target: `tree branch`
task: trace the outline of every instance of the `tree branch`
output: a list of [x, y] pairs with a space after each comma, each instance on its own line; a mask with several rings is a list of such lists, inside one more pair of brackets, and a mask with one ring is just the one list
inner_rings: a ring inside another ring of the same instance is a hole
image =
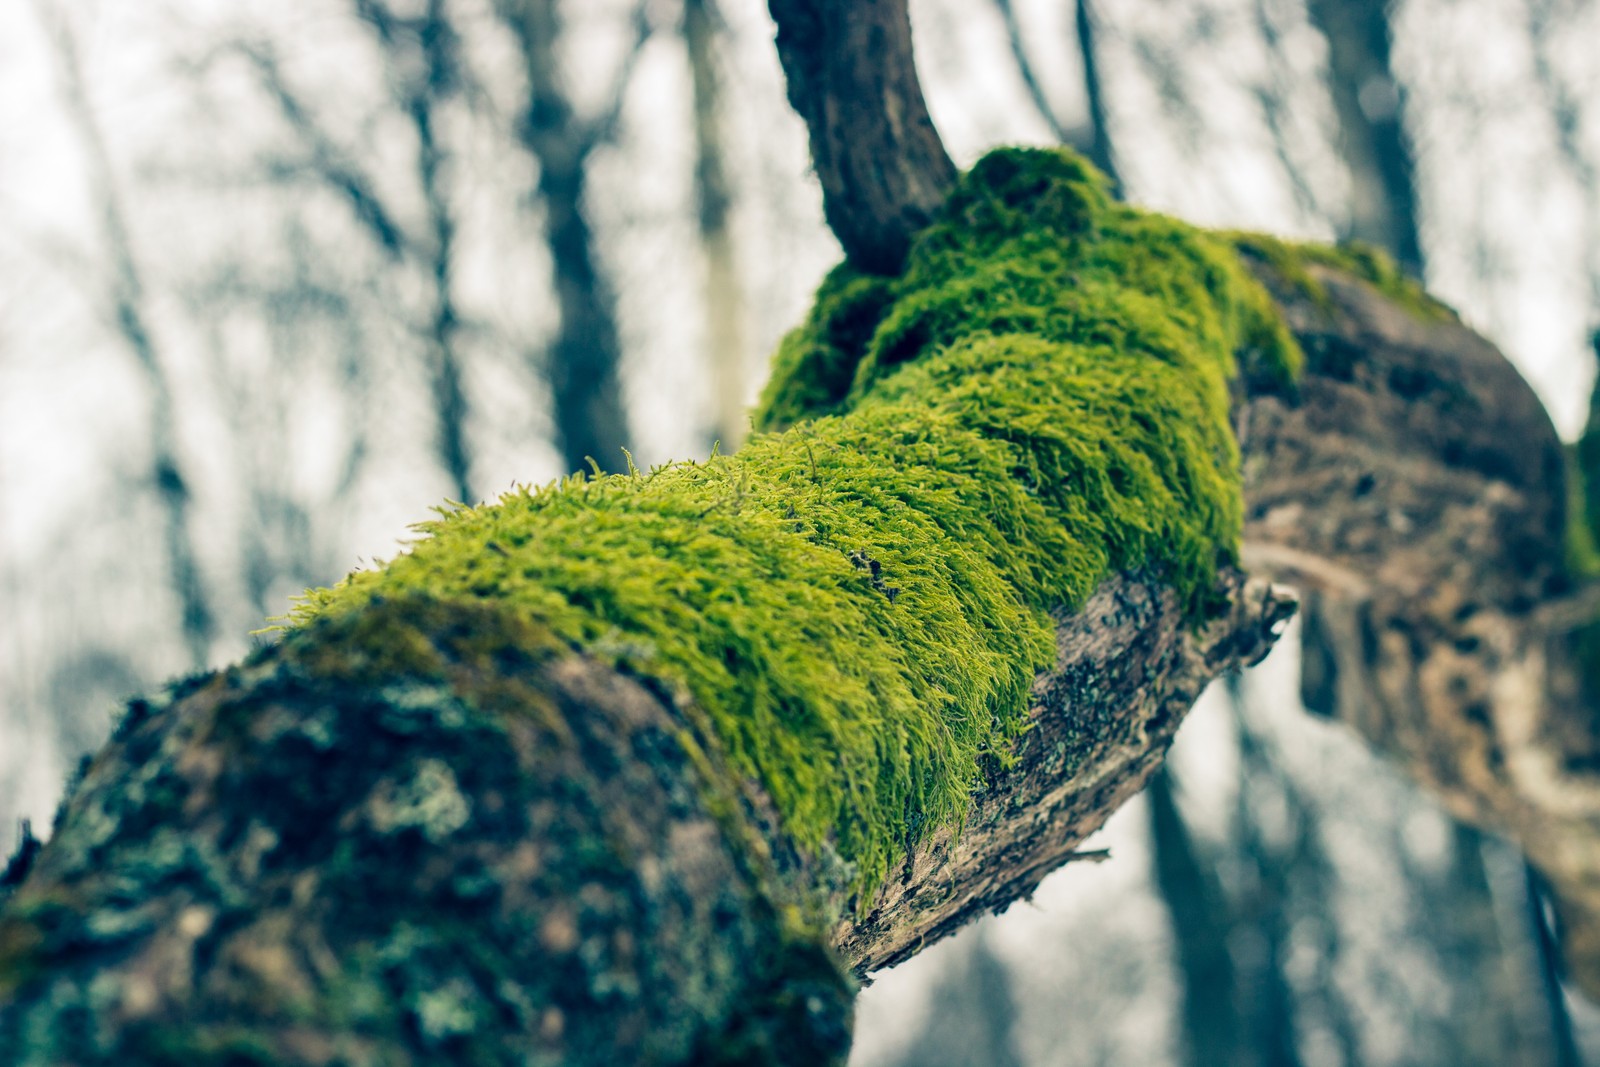
[[956, 172], [929, 117], [914, 66], [909, 15], [904, 0], [876, 0], [868, 5], [844, 0], [768, 0], [777, 27], [777, 48], [787, 77], [789, 102], [807, 123], [814, 166], [822, 187], [826, 218], [853, 265], [870, 272], [889, 274], [899, 270], [914, 234], [927, 224], [954, 184]]
[[1457, 818], [1512, 835], [1549, 882], [1562, 923], [1561, 940], [1569, 975], [1592, 995], [1600, 994], [1600, 739], [1594, 727], [1594, 694], [1586, 688], [1583, 627], [1595, 617], [1592, 591], [1576, 587], [1566, 567], [1566, 481], [1562, 447], [1537, 397], [1499, 353], [1451, 318], [1421, 318], [1350, 277], [1312, 267], [1318, 300], [1295, 299], [1278, 277], [1286, 313], [1309, 357], [1298, 403], [1267, 395], [1250, 401], [1240, 418], [1246, 453], [1246, 566], [1306, 591], [1304, 698], [1309, 708], [1342, 718], [1442, 800]]
[[[742, 746], [794, 738], [834, 782], [860, 775], [857, 752], [801, 730], [836, 714], [820, 689], [779, 715], [754, 702], [725, 724], [710, 690], [672, 680], [702, 645], [754, 695], [782, 688], [797, 636], [768, 656], [727, 605], [740, 599], [770, 627], [834, 627], [807, 639], [844, 670], [851, 652], [893, 657], [856, 619], [910, 641], [928, 624], [969, 632], [941, 609], [932, 580], [964, 569], [998, 514], [1059, 492], [1047, 479], [1019, 498], [963, 448], [962, 406], [1012, 449], [1005, 470], [1045, 472], [1054, 426], [1079, 434], [1095, 413], [1009, 416], [977, 376], [1042, 375], [1023, 394], [1050, 394], [1072, 345], [1019, 362], [977, 321], [982, 371], [933, 337], [855, 413], [753, 443], [717, 464], [607, 480], [453, 519], [390, 570], [335, 594], [320, 616], [247, 664], [135, 706], [66, 805], [51, 843], [20, 870], [0, 922], [0, 1039], [20, 1064], [178, 1061], [251, 1049], [272, 1063], [419, 1062], [540, 1052], [565, 1063], [832, 1062], [847, 1044], [850, 984], [834, 959], [863, 972], [906, 957], [971, 918], [1025, 896], [1150, 776], [1188, 705], [1209, 679], [1262, 656], [1295, 602], [1285, 593], [1224, 566], [1198, 629], [1165, 565], [1109, 573], [1080, 605], [1053, 612], [1053, 653], [1032, 686], [1027, 729], [1004, 758], [981, 757], [961, 822], [906, 822], [904, 846], [873, 893], [830, 842], [812, 843], [790, 779]], [[1293, 390], [1249, 359], [1234, 402], [1246, 473], [1247, 562], [1316, 590], [1336, 669], [1335, 703], [1465, 812], [1515, 829], [1555, 887], [1579, 979], [1595, 973], [1583, 936], [1593, 827], [1584, 759], [1592, 747], [1536, 604], [1562, 589], [1562, 453], [1534, 396], [1492, 347], [1415, 297], [1279, 255], [1260, 262], [1310, 360]], [[1012, 153], [981, 168], [995, 200], [967, 191], [951, 217], [980, 217], [1025, 187], [1039, 195], [1019, 233], [1072, 222], [1071, 196], [1010, 170], [1028, 163], [1072, 175], [1077, 164]], [[983, 519], [944, 518], [964, 535], [901, 555], [894, 541], [962, 488], [926, 495], [930, 478], [976, 463]], [[1170, 224], [1102, 203], [1095, 244], [1162, 225], [1146, 252], [1194, 247]], [[663, 630], [620, 611], [636, 581], [677, 590]], [[941, 683], [955, 690], [988, 668], [987, 625]], [[1133, 357], [1144, 419], [1164, 362], [1097, 348], [1094, 364]], [[960, 379], [900, 408], [883, 398], [945, 365]], [[947, 290], [912, 289], [909, 307], [934, 308], [974, 271], [956, 255]], [[919, 466], [922, 418], [935, 420], [942, 467]], [[1171, 314], [1194, 289], [1175, 276], [1160, 283]], [[525, 506], [540, 526], [528, 542], [509, 521]], [[834, 843], [843, 846], [859, 808], [841, 810]], [[1093, 312], [1114, 317], [1143, 304], [1129, 296]], [[655, 540], [629, 555], [616, 548], [643, 529]]]
[[168, 577], [179, 607], [180, 629], [191, 665], [198, 670], [209, 662], [211, 645], [216, 636], [218, 621], [193, 534], [192, 491], [179, 443], [173, 383], [153, 330], [145, 274], [137, 252], [108, 146], [84, 80], [77, 41], [65, 11], [43, 0], [35, 0], [35, 13], [52, 43], [65, 107], [87, 161], [86, 175], [99, 217], [100, 238], [112, 268], [103, 299], [109, 304], [113, 328], [133, 359], [150, 393], [150, 480], [162, 512]]

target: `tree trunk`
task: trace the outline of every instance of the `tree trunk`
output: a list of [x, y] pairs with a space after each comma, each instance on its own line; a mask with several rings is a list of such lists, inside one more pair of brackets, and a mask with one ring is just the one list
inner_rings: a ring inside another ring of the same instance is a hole
[[587, 121], [577, 117], [563, 77], [558, 49], [561, 21], [557, 0], [496, 0], [496, 12], [516, 38], [528, 83], [528, 100], [517, 127], [520, 141], [538, 165], [537, 187], [560, 322], [540, 366], [551, 387], [556, 440], [567, 471], [620, 469], [630, 436], [620, 382], [622, 347], [614, 294], [598, 262], [595, 234], [586, 213], [589, 156], [613, 136], [632, 61], [630, 56], [599, 118]]
[[1329, 85], [1338, 125], [1341, 155], [1349, 167], [1352, 185], [1350, 214], [1342, 235], [1391, 250], [1401, 267], [1414, 277], [1422, 276], [1423, 256], [1419, 231], [1411, 145], [1403, 124], [1405, 90], [1393, 74], [1390, 56], [1392, 40], [1389, 0], [1309, 0], [1307, 12], [1328, 43]]

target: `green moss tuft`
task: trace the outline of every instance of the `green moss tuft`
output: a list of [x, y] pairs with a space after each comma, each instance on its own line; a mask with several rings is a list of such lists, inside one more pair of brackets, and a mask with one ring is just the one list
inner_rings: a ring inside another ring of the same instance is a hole
[[843, 263], [830, 272], [818, 290], [805, 325], [785, 336], [773, 358], [772, 371], [759, 405], [769, 424], [787, 426], [802, 420], [836, 412], [847, 395], [866, 345], [894, 300], [890, 280], [874, 275], [863, 275]]
[[490, 599], [587, 652], [659, 681], [699, 715], [734, 767], [761, 780], [802, 848], [832, 846], [855, 865], [863, 902], [908, 845], [935, 827], [959, 825], [988, 759], [1004, 761], [1025, 724], [1030, 683], [1055, 661], [1051, 609], [1075, 607], [1111, 572], [1160, 567], [1198, 619], [1209, 602], [1218, 563], [1234, 561], [1242, 523], [1237, 452], [1228, 419], [1228, 381], [1239, 354], [1288, 381], [1300, 353], [1225, 239], [1111, 202], [1099, 174], [1070, 152], [1002, 150], [979, 162], [916, 245], [900, 278], [868, 278], [841, 267], [826, 279], [808, 322], [785, 340], [757, 417], [758, 433], [737, 456], [513, 492], [494, 505], [453, 510], [421, 528], [426, 537], [393, 563], [308, 595], [292, 617], [298, 624], [411, 592], [444, 601]]
[[1455, 311], [1430, 295], [1419, 282], [1405, 274], [1387, 253], [1363, 242], [1351, 241], [1335, 245], [1312, 242], [1297, 243], [1262, 234], [1235, 232], [1227, 235], [1241, 254], [1264, 260], [1289, 284], [1325, 309], [1330, 305], [1325, 286], [1306, 268], [1313, 264], [1334, 268], [1359, 278], [1423, 321], [1452, 321], [1458, 318]]

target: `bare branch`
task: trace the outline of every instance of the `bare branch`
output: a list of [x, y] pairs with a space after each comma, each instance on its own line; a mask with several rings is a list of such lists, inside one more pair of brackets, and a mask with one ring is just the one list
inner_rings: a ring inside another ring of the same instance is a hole
[[143, 270], [138, 258], [106, 140], [86, 88], [77, 43], [65, 12], [45, 0], [35, 0], [36, 15], [52, 41], [66, 111], [86, 156], [88, 184], [99, 215], [101, 238], [111, 269], [107, 299], [111, 322], [139, 369], [150, 393], [150, 479], [162, 509], [169, 580], [179, 605], [182, 636], [192, 665], [197, 668], [207, 665], [216, 629], [216, 618], [193, 539], [190, 484], [177, 442], [175, 405], [172, 384], [152, 330]]
[[722, 87], [717, 64], [716, 47], [721, 30], [720, 17], [713, 0], [685, 0], [682, 30], [691, 73], [694, 107], [696, 221], [706, 262], [704, 285], [708, 357], [714, 401], [713, 440], [729, 452], [743, 440], [748, 422], [745, 393], [743, 307], [742, 279], [737, 266], [732, 221], [732, 196], [725, 164], [725, 141], [722, 125]]
[[894, 273], [909, 250], [911, 236], [925, 226], [953, 186], [957, 174], [928, 113], [914, 65], [910, 22], [905, 0], [881, 0], [867, 5], [844, 0], [770, 0], [769, 8], [778, 27], [777, 46], [788, 81], [788, 99], [808, 125], [813, 162], [822, 187], [826, 219], [854, 265], [869, 272]]
[[1390, 58], [1391, 41], [1390, 6], [1385, 0], [1308, 0], [1307, 12], [1328, 43], [1330, 89], [1339, 125], [1341, 154], [1351, 169], [1352, 208], [1342, 236], [1363, 240], [1389, 251], [1410, 275], [1421, 278], [1424, 263], [1418, 223], [1412, 145], [1402, 123], [1406, 92], [1393, 73]]
[[1094, 164], [1111, 179], [1114, 189], [1121, 190], [1121, 179], [1115, 160], [1108, 117], [1105, 106], [1103, 81], [1100, 72], [1097, 38], [1099, 32], [1095, 15], [1091, 9], [1091, 0], [1075, 0], [1075, 30], [1084, 72], [1084, 80], [1089, 112], [1090, 143], [1086, 153]]
[[391, 260], [399, 261], [407, 255], [408, 243], [401, 226], [392, 216], [376, 191], [376, 183], [354, 163], [322, 128], [284, 78], [275, 53], [264, 43], [238, 42], [233, 49], [255, 68], [260, 84], [277, 106], [282, 116], [310, 151], [310, 160], [279, 163], [270, 168], [285, 175], [302, 168], [319, 178], [348, 201], [355, 216]]
[[993, 0], [1006, 31], [1008, 45], [1027, 93], [1036, 111], [1057, 141], [1077, 147], [1071, 134], [1060, 121], [1053, 106], [1049, 100], [1024, 40], [1024, 33], [1012, 0]]

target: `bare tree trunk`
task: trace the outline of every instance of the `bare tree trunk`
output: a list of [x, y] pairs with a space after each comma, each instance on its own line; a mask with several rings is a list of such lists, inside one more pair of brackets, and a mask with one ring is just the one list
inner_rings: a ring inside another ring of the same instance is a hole
[[290, 175], [304, 170], [347, 202], [355, 219], [390, 263], [420, 270], [426, 281], [429, 305], [419, 325], [413, 325], [420, 337], [434, 414], [434, 453], [459, 503], [475, 502], [467, 428], [472, 414], [463, 383], [454, 274], [455, 210], [450, 194], [450, 158], [440, 130], [441, 110], [459, 91], [462, 77], [457, 40], [442, 0], [429, 0], [421, 16], [401, 16], [381, 0], [354, 0], [355, 14], [369, 26], [389, 61], [392, 91], [416, 138], [415, 174], [427, 224], [423, 235], [408, 233], [399, 213], [386, 202], [375, 179], [331, 138], [285, 76], [276, 55], [260, 42], [240, 43], [235, 49], [251, 64], [264, 91], [301, 141], [306, 159], [282, 165]]
[[99, 218], [100, 235], [110, 267], [107, 296], [114, 327], [135, 362], [149, 392], [150, 478], [162, 511], [168, 577], [178, 603], [181, 635], [192, 667], [206, 667], [218, 625], [193, 538], [190, 483], [180, 454], [172, 383], [151, 326], [146, 285], [123, 206], [122, 195], [102, 131], [84, 83], [77, 42], [67, 20], [68, 15], [44, 0], [36, 0], [35, 9], [53, 44], [67, 113], [86, 157], [88, 182]]
[[[619, 469], [629, 435], [620, 389], [621, 347], [614, 296], [597, 263], [594, 236], [585, 211], [588, 160], [593, 151], [612, 138], [632, 62], [628, 59], [600, 118], [587, 122], [576, 117], [563, 80], [557, 45], [561, 23], [557, 0], [497, 0], [496, 9], [518, 41], [528, 82], [528, 102], [517, 129], [522, 143], [538, 164], [538, 189], [561, 321], [542, 365], [552, 389], [557, 443], [568, 470]], [[636, 54], [646, 34], [641, 32], [633, 50]]]
[[1096, 41], [1098, 32], [1089, 0], [1074, 0], [1074, 35], [1082, 66], [1088, 121], [1081, 126], [1070, 128], [1065, 125], [1048, 99], [1041, 79], [1024, 40], [1024, 31], [1012, 0], [994, 0], [1006, 30], [1008, 43], [1026, 91], [1035, 108], [1057, 140], [1083, 153], [1110, 180], [1113, 191], [1120, 196], [1122, 184], [1114, 159]]
[[1084, 82], [1089, 114], [1089, 142], [1086, 148], [1086, 154], [1094, 165], [1110, 178], [1114, 190], [1121, 190], [1122, 181], [1116, 165], [1108, 117], [1105, 109], [1103, 80], [1100, 73], [1096, 19], [1090, 0], [1075, 0], [1075, 31], [1084, 72]]
[[1175, 799], [1171, 776], [1164, 767], [1153, 776], [1145, 794], [1148, 802], [1156, 889], [1170, 916], [1175, 946], [1174, 958], [1183, 992], [1180, 1020], [1188, 1067], [1233, 1067], [1246, 1061], [1238, 1007], [1235, 1000], [1238, 985], [1227, 941], [1234, 926], [1228, 903], [1209, 858], [1201, 855]]
[[696, 219], [706, 264], [704, 284], [708, 358], [713, 395], [713, 438], [725, 452], [737, 448], [747, 433], [749, 416], [746, 398], [744, 307], [742, 283], [736, 260], [734, 236], [731, 226], [732, 199], [726, 170], [721, 98], [722, 89], [716, 56], [720, 17], [713, 0], [685, 0], [682, 30], [691, 70], [694, 108]]
[[1308, 0], [1309, 16], [1328, 42], [1331, 92], [1339, 130], [1341, 154], [1350, 170], [1352, 186], [1351, 214], [1341, 234], [1389, 250], [1408, 275], [1422, 277], [1423, 255], [1418, 227], [1413, 155], [1410, 140], [1403, 126], [1405, 91], [1392, 72], [1390, 57], [1392, 37], [1387, 0]]
[[931, 994], [926, 1023], [917, 1031], [916, 1038], [898, 1056], [896, 1062], [904, 1067], [969, 1067], [978, 1063], [990, 1067], [1027, 1067], [1016, 1042], [1017, 1010], [1012, 985], [1012, 974], [981, 929], [965, 945], [961, 956], [941, 972]]
[[[448, 19], [443, 0], [428, 0], [419, 17], [400, 17], [381, 0], [356, 0], [357, 14], [373, 28], [388, 54], [400, 85], [401, 104], [417, 139], [417, 178], [427, 216], [427, 234], [419, 249], [420, 265], [428, 276], [432, 303], [423, 335], [437, 426], [437, 452], [458, 501], [472, 504], [477, 498], [471, 483], [471, 459], [465, 431], [469, 416], [458, 351], [459, 316], [455, 304], [453, 271], [455, 220], [449, 185], [450, 158], [440, 130], [440, 110], [459, 89], [461, 76], [456, 35]], [[402, 53], [415, 51], [418, 63]]]
[[778, 26], [777, 47], [786, 73], [790, 103], [807, 122], [814, 165], [823, 190], [825, 218], [853, 264], [868, 272], [891, 274], [900, 270], [913, 235], [929, 222], [953, 184], [957, 174], [929, 117], [914, 66], [909, 17], [904, 0], [859, 5], [848, 0], [769, 0], [769, 7]]

